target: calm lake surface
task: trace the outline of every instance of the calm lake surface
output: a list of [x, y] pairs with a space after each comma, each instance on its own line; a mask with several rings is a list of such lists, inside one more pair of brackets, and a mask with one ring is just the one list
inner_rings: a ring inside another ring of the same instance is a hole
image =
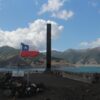
[[[92, 67], [94, 66], [89, 67], [91, 66], [88, 67], [84, 66], [86, 67], [82, 66], [84, 67], [52, 67], [52, 71], [57, 71], [68, 72], [81, 73], [100, 73], [100, 67], [94, 67], [96, 66]], [[31, 72], [41, 72], [45, 71], [45, 67], [41, 68], [0, 68], [0, 72], [5, 72], [18, 71]]]
[[96, 66], [92, 67], [94, 66], [89, 67], [91, 66], [88, 67], [84, 66], [82, 67], [68, 67], [56, 68], [58, 69], [54, 68], [52, 69], [54, 70], [66, 72], [81, 73], [100, 73], [100, 67], [94, 67]]

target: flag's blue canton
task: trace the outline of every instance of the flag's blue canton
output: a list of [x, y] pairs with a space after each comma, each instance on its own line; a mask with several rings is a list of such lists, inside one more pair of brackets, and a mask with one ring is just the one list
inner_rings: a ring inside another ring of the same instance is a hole
[[29, 45], [27, 45], [23, 43], [21, 43], [22, 47], [22, 51], [29, 51]]

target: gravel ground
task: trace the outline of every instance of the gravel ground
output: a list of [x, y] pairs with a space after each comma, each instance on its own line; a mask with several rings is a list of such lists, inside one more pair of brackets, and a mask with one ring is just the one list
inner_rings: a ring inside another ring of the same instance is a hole
[[32, 74], [28, 75], [30, 76], [30, 81], [34, 82], [35, 83], [42, 83], [44, 84], [46, 88], [45, 88], [44, 92], [38, 94], [32, 97], [28, 98], [15, 98], [7, 97], [2, 94], [3, 92], [4, 91], [0, 90], [0, 100], [100, 100], [100, 88], [99, 90], [100, 85], [99, 83], [91, 84], [80, 82], [73, 80], [65, 78], [59, 77], [60, 76], [55, 76], [51, 74], [44, 73], [40, 74], [36, 73], [38, 74]]

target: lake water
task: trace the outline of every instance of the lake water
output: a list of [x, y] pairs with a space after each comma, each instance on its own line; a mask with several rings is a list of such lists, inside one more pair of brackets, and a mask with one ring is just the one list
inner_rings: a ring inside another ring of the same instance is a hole
[[31, 72], [44, 72], [45, 70], [45, 68], [0, 68], [0, 72], [7, 72], [18, 71]]
[[[96, 66], [92, 67], [94, 66], [90, 67], [88, 67], [84, 66], [86, 67], [82, 66], [84, 67], [76, 67], [78, 68], [74, 67], [55, 67], [57, 68], [53, 67], [55, 68], [52, 67], [53, 72], [54, 71], [67, 72], [81, 73], [100, 73], [100, 67], [94, 67]], [[21, 70], [19, 71], [30, 72], [41, 72], [45, 71], [45, 67], [41, 68], [24, 68], [26, 69], [18, 68], [0, 68], [0, 72], [7, 72], [17, 71]]]
[[82, 66], [84, 67], [67, 67], [57, 68], [53, 68], [53, 70], [66, 72], [81, 73], [100, 73], [100, 67], [94, 67], [96, 66], [92, 67], [94, 66], [90, 67]]

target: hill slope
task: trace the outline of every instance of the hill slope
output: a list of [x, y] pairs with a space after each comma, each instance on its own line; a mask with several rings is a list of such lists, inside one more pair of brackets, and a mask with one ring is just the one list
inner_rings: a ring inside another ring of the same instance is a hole
[[59, 58], [65, 59], [67, 61], [73, 64], [100, 64], [100, 48], [93, 48], [93, 49], [79, 50], [70, 49], [63, 52], [61, 52], [55, 51], [55, 53], [53, 52], [52, 56]]
[[[53, 62], [54, 60], [58, 62], [62, 60], [64, 60], [69, 63], [72, 64], [91, 64], [89, 65], [94, 64], [96, 65], [100, 64], [100, 48], [98, 47], [99, 48], [87, 49], [81, 50], [69, 49], [65, 51], [62, 52], [53, 50], [52, 53], [52, 58]], [[18, 57], [20, 52], [19, 50], [11, 47], [5, 46], [4, 47], [0, 47], [0, 65], [7, 65], [11, 64], [11, 61], [12, 63], [14, 59], [16, 60], [17, 58], [15, 57]], [[41, 61], [42, 58], [42, 62], [46, 58], [45, 53], [40, 53], [40, 55], [38, 57], [34, 58], [25, 58], [24, 61], [25, 61], [29, 64], [35, 63], [36, 61], [36, 63]], [[20, 59], [23, 63], [23, 58], [21, 58]]]

